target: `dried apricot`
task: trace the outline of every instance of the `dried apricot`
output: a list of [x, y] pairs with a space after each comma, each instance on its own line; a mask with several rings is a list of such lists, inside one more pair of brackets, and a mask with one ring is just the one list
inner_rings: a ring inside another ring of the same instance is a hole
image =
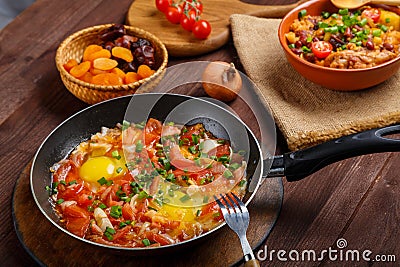
[[123, 71], [117, 67], [113, 68], [111, 71], [111, 73], [115, 73], [116, 74], [123, 80], [124, 80], [126, 75], [124, 71]]
[[109, 50], [105, 49], [101, 49], [101, 50], [94, 52], [88, 55], [88, 60], [91, 61], [92, 61], [98, 58], [111, 58], [111, 54]]
[[69, 59], [63, 66], [66, 71], [69, 72], [73, 67], [78, 65], [78, 62], [74, 59]]
[[70, 74], [75, 77], [77, 78], [81, 77], [87, 72], [88, 72], [91, 66], [91, 62], [87, 61], [85, 61], [75, 66], [70, 70]]
[[93, 76], [91, 83], [92, 82], [93, 84], [102, 85], [121, 85], [122, 83], [122, 81], [118, 75], [113, 73], [104, 73]]
[[141, 77], [144, 78], [150, 77], [155, 71], [150, 68], [149, 66], [145, 65], [140, 65], [138, 68], [137, 74]]
[[90, 83], [92, 82], [93, 75], [89, 72], [86, 72], [84, 75], [79, 78], [81, 80], [85, 82]]
[[111, 72], [109, 71], [107, 71], [94, 68], [90, 68], [89, 72], [94, 76], [95, 75], [107, 73]]
[[88, 61], [89, 59], [89, 55], [90, 55], [103, 49], [102, 47], [98, 45], [93, 44], [88, 46], [87, 46], [84, 51], [83, 56], [83, 61]]
[[140, 80], [140, 78], [138, 74], [134, 72], [130, 72], [126, 73], [124, 81], [125, 81], [125, 84], [133, 83]]
[[97, 58], [93, 60], [93, 67], [97, 69], [104, 70], [110, 70], [116, 67], [117, 67], [118, 63], [117, 61], [112, 59], [106, 58]]
[[131, 62], [133, 60], [133, 56], [131, 50], [128, 49], [123, 47], [122, 47], [117, 46], [112, 48], [112, 55], [115, 57], [125, 60], [127, 62]]

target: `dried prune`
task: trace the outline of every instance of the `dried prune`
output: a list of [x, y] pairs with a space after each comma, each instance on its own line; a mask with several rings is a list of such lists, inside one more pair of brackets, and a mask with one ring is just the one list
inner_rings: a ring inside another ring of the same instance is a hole
[[101, 32], [99, 36], [100, 39], [105, 42], [110, 41], [112, 41], [126, 34], [126, 31], [124, 25], [120, 24], [114, 24], [109, 28]]

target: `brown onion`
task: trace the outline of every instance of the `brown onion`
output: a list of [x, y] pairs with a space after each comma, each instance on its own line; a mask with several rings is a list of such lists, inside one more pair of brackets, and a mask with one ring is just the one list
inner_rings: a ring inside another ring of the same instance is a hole
[[209, 64], [204, 71], [202, 78], [202, 84], [205, 91], [210, 97], [217, 99], [221, 101], [228, 102], [234, 100], [237, 96], [242, 87], [242, 81], [241, 77], [239, 73], [236, 69], [233, 63], [229, 63], [220, 61], [216, 61]]

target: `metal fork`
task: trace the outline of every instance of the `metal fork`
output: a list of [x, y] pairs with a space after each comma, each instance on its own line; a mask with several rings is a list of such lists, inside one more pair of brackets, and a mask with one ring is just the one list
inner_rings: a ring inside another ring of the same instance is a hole
[[229, 193], [224, 196], [220, 193], [220, 200], [218, 197], [214, 196], [215, 199], [220, 208], [224, 218], [229, 227], [238, 235], [242, 248], [244, 256], [245, 263], [245, 267], [260, 266], [258, 261], [255, 257], [247, 239], [246, 234], [250, 219], [248, 210], [242, 201], [233, 193]]

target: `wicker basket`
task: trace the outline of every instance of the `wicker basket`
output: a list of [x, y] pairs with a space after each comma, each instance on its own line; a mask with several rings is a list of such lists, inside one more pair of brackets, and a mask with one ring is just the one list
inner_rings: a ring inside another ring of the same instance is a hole
[[[69, 59], [74, 59], [80, 62], [82, 58], [83, 52], [86, 47], [91, 44], [99, 44], [98, 34], [103, 30], [109, 28], [113, 24], [106, 24], [91, 27], [81, 30], [67, 37], [60, 45], [57, 50], [55, 61], [63, 82], [67, 89], [78, 98], [87, 103], [92, 104], [120, 96], [149, 91], [158, 84], [162, 78], [166, 68], [168, 60], [168, 54], [165, 46], [157, 37], [141, 29], [125, 25], [126, 32], [131, 35], [149, 40], [153, 44], [155, 51], [155, 63], [157, 68], [155, 73], [149, 77], [133, 83], [121, 85], [113, 86], [97, 85], [88, 83], [80, 80], [74, 77], [65, 70], [63, 66]], [[145, 87], [140, 85], [146, 84]]]

